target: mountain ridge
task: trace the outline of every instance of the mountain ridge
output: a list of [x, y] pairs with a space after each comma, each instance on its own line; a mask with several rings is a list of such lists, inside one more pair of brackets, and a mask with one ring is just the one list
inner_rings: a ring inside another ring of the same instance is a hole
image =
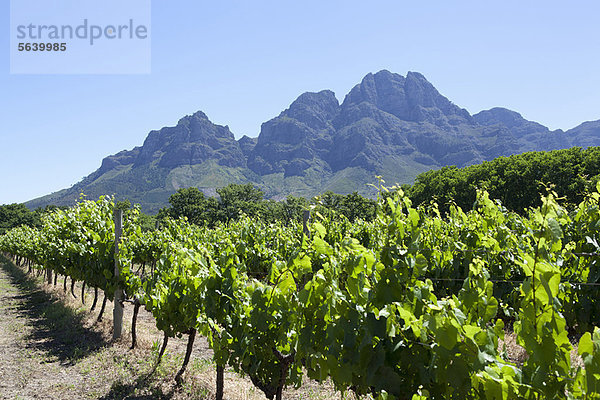
[[98, 169], [71, 187], [27, 202], [28, 206], [33, 208], [50, 204], [65, 205], [73, 204], [82, 192], [92, 198], [107, 193], [141, 204], [144, 211], [154, 212], [167, 203], [169, 196], [181, 187], [196, 186], [209, 195], [215, 195], [215, 188], [229, 184], [250, 182], [260, 187], [269, 198], [280, 199], [288, 195], [313, 196], [328, 190], [344, 193], [356, 191], [365, 195], [375, 194], [368, 183], [373, 183], [376, 175], [381, 175], [389, 183], [411, 183], [419, 173], [447, 165], [466, 166], [495, 158], [528, 151], [560, 149], [575, 146], [587, 147], [600, 145], [600, 121], [588, 121], [566, 131], [549, 129], [541, 124], [527, 120], [519, 113], [502, 107], [495, 107], [472, 115], [445, 97], [419, 72], [409, 72], [404, 76], [384, 70], [375, 73], [369, 73], [347, 93], [341, 103], [332, 91], [304, 92], [277, 116], [263, 123], [258, 137], [243, 136], [236, 140], [228, 126], [214, 124], [203, 111], [182, 117], [176, 125], [149, 132], [142, 145], [105, 157]]

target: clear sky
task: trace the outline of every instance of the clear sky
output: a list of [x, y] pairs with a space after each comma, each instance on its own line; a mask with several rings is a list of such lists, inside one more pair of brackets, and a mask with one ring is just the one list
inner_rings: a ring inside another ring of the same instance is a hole
[[9, 75], [9, 1], [3, 0], [1, 14], [2, 43], [0, 81], [0, 203], [21, 202], [70, 186], [99, 167], [104, 156], [142, 144], [149, 130], [175, 125], [180, 117], [202, 109], [214, 123], [228, 125], [237, 137], [258, 135], [261, 123], [279, 114], [302, 92], [332, 89], [340, 100], [367, 73], [385, 69], [405, 75], [408, 70], [422, 72], [445, 97], [472, 113], [499, 105], [552, 128], [569, 129], [584, 121], [600, 119], [600, 4], [596, 1], [380, 1], [258, 1], [206, 1], [202, 0], [152, 1], [152, 73], [145, 75]]

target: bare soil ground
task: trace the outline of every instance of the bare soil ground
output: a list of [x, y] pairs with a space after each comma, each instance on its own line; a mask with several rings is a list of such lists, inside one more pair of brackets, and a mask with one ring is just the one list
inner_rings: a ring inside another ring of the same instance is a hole
[[[174, 378], [182, 362], [188, 337], [170, 339], [164, 359], [155, 372], [151, 374], [163, 336], [155, 327], [152, 315], [140, 308], [137, 327], [138, 347], [130, 351], [132, 305], [125, 305], [124, 337], [112, 342], [112, 303], [108, 301], [102, 322], [96, 322], [102, 298], [94, 312], [88, 311], [93, 299], [93, 292], [87, 291], [85, 306], [80, 302], [81, 287], [76, 285], [77, 300], [69, 292], [63, 293], [62, 277], [56, 286], [44, 283], [41, 277], [26, 274], [24, 270], [0, 255], [0, 399], [214, 399], [215, 383], [215, 370], [210, 349], [205, 339], [197, 336], [192, 357], [182, 385], [175, 385]], [[247, 379], [230, 370], [225, 371], [225, 399], [245, 400], [264, 399], [264, 395]], [[284, 394], [285, 399], [340, 399], [340, 395], [329, 384], [318, 384], [307, 379], [300, 389], [288, 389]]]

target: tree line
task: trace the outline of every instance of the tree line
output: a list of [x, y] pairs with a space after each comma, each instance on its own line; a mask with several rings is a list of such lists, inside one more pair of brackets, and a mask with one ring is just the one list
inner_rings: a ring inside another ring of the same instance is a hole
[[[233, 184], [217, 189], [217, 197], [207, 196], [196, 187], [182, 188], [169, 197], [169, 207], [161, 208], [156, 216], [140, 213], [138, 220], [143, 231], [151, 230], [168, 218], [178, 219], [184, 216], [190, 223], [211, 227], [221, 222], [225, 223], [239, 219], [243, 215], [258, 218], [267, 223], [282, 223], [301, 222], [305, 210], [312, 209], [324, 215], [341, 214], [351, 222], [358, 219], [369, 220], [375, 217], [378, 203], [372, 199], [361, 196], [356, 192], [345, 195], [336, 194], [330, 191], [311, 199], [289, 195], [284, 201], [265, 200], [264, 192], [249, 183], [247, 184]], [[30, 210], [23, 204], [0, 205], [0, 235], [18, 226], [40, 227], [42, 214], [60, 207], [52, 206]], [[115, 207], [126, 211], [133, 207], [129, 200], [115, 202]]]
[[[485, 189], [492, 199], [500, 200], [507, 209], [523, 214], [529, 209], [540, 206], [540, 195], [545, 194], [550, 187], [561, 197], [564, 205], [581, 203], [587, 190], [594, 187], [600, 176], [600, 147], [592, 147], [585, 149], [576, 147], [568, 149], [543, 152], [531, 152], [504, 157], [462, 168], [449, 166], [419, 174], [413, 185], [403, 185], [402, 189], [415, 205], [436, 201], [443, 213], [454, 203], [466, 211], [473, 208], [476, 198], [477, 189]], [[234, 221], [242, 215], [259, 218], [268, 223], [281, 222], [287, 224], [293, 221], [301, 221], [304, 210], [311, 209], [324, 215], [336, 214], [343, 216], [352, 222], [358, 219], [369, 220], [375, 216], [378, 204], [375, 200], [362, 196], [356, 192], [344, 195], [328, 192], [310, 199], [290, 195], [283, 201], [267, 200], [260, 189], [249, 184], [233, 184], [217, 189], [218, 196], [211, 197], [194, 187], [180, 189], [169, 198], [169, 206], [160, 210], [156, 216], [140, 214], [142, 230], [150, 230], [167, 217], [174, 218], [186, 217], [191, 223], [213, 227], [216, 223]], [[32, 211], [22, 204], [0, 205], [0, 235], [14, 227], [24, 225], [39, 228], [42, 214], [57, 207], [52, 206]], [[128, 210], [132, 205], [126, 200], [117, 203], [117, 207]]]
[[600, 147], [592, 147], [585, 149], [576, 147], [568, 149], [550, 151], [531, 152], [505, 157], [499, 157], [493, 160], [462, 168], [451, 166], [425, 172], [417, 176], [414, 184], [402, 187], [415, 205], [436, 201], [444, 212], [454, 203], [464, 210], [472, 209], [476, 199], [477, 189], [485, 189], [493, 199], [500, 200], [507, 209], [523, 214], [529, 209], [541, 205], [540, 194], [545, 194], [550, 187], [562, 198], [562, 203], [567, 206], [580, 203], [589, 189], [594, 187], [600, 176]]
[[375, 216], [377, 208], [377, 201], [361, 196], [356, 192], [345, 195], [336, 194], [330, 191], [309, 200], [303, 197], [289, 196], [283, 201], [268, 200], [264, 198], [264, 193], [258, 188], [249, 183], [247, 184], [231, 184], [225, 187], [217, 189], [218, 198], [207, 196], [201, 191], [194, 187], [180, 189], [170, 197], [169, 202], [170, 206], [160, 210], [157, 216], [159, 222], [167, 217], [174, 218], [186, 217], [191, 223], [212, 227], [219, 222], [227, 222], [238, 219], [242, 215], [259, 218], [268, 223], [281, 222], [287, 224], [293, 221], [301, 222], [304, 210], [312, 209], [323, 214], [336, 213], [345, 217], [352, 222], [358, 219], [369, 220]]

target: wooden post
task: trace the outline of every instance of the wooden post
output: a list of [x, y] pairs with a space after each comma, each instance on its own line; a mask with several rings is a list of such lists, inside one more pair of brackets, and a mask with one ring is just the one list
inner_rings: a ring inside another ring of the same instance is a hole
[[303, 215], [303, 231], [306, 236], [310, 238], [310, 232], [308, 228], [308, 223], [310, 219], [310, 210], [304, 210]]
[[216, 394], [215, 399], [218, 400], [223, 400], [224, 378], [224, 367], [220, 366], [217, 363], [216, 370]]
[[[114, 296], [114, 300], [113, 321], [114, 325], [113, 334], [113, 339], [117, 339], [122, 335], [123, 317], [123, 308], [122, 301], [124, 298], [124, 294], [122, 289], [116, 289]], [[122, 234], [123, 214], [122, 210], [117, 209], [114, 213], [115, 231], [115, 245], [114, 274], [117, 279], [120, 274], [120, 268], [118, 258], [119, 245]]]

